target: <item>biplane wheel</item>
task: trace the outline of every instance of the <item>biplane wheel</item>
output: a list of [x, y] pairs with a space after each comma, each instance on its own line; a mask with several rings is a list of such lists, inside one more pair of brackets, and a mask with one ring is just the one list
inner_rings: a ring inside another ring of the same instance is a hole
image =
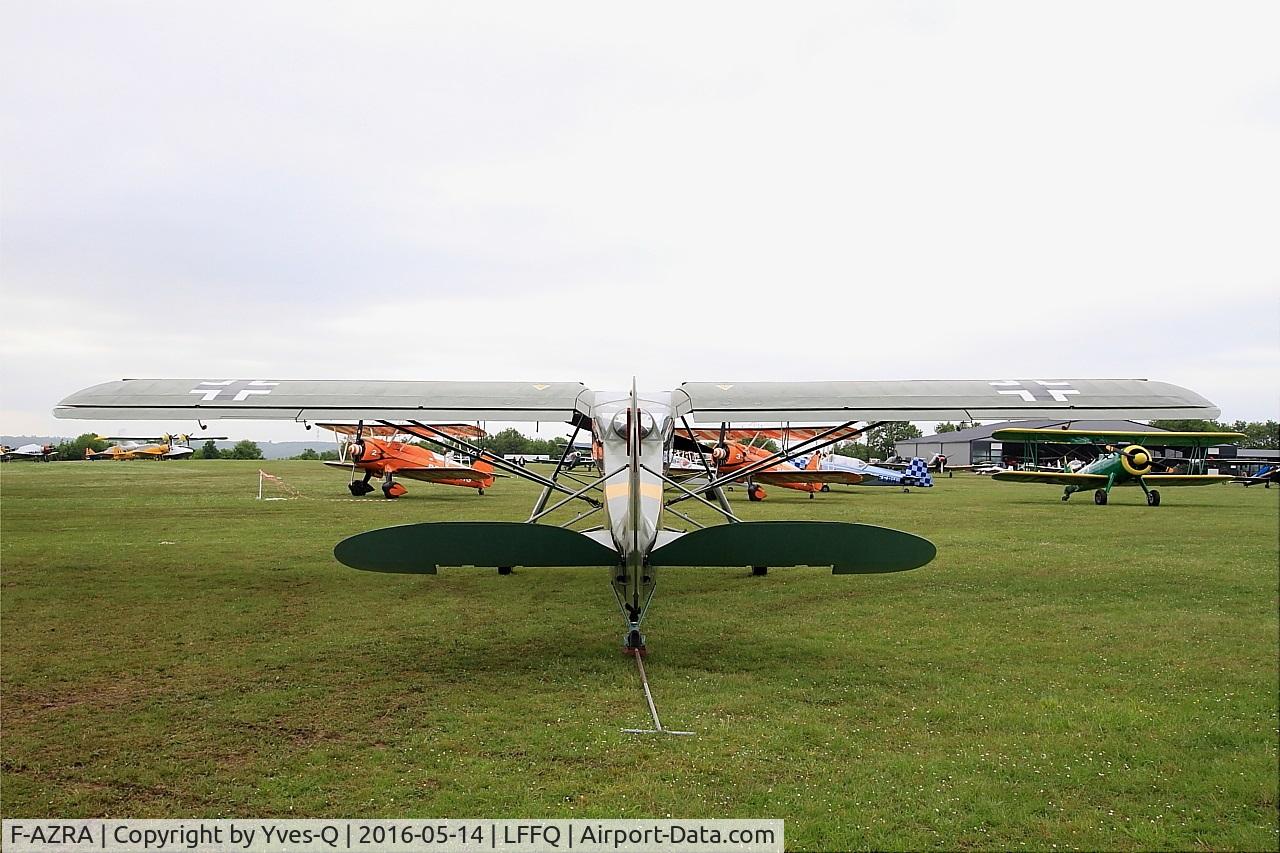
[[808, 495], [809, 499], [813, 499], [814, 497], [814, 492], [812, 491], [810, 491]]
[[1152, 489], [1147, 493], [1147, 502], [1149, 506], [1156, 507], [1160, 505], [1160, 494], [1158, 490]]
[[629, 651], [636, 650], [643, 652], [646, 650], [644, 635], [637, 629], [631, 629], [625, 637], [624, 644], [625, 650]]
[[497, 569], [498, 574], [503, 576], [507, 575], [511, 575], [513, 572], [513, 567], [509, 566], [498, 566]]
[[910, 491], [910, 489], [906, 487], [905, 487], [902, 489], [903, 493], [909, 493]]
[[1060, 497], [1062, 502], [1066, 502], [1069, 500], [1070, 494], [1068, 493], [1069, 494], [1064, 494]]
[[768, 572], [768, 567], [764, 566], [752, 566], [751, 568], [752, 576], [766, 576]]
[[762, 489], [756, 485], [750, 485], [747, 493], [749, 501], [754, 502], [758, 502], [763, 500]]
[[485, 494], [484, 489], [483, 487], [477, 489], [477, 491], [479, 496], [483, 496]]
[[829, 484], [822, 484], [820, 491], [824, 493], [828, 493], [832, 490]]
[[1108, 497], [1106, 490], [1099, 489], [1094, 492], [1094, 502], [1098, 505], [1107, 505]]

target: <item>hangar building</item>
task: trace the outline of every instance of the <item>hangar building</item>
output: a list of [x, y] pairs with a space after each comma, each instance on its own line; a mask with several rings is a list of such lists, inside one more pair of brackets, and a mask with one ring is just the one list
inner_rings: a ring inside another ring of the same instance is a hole
[[[963, 430], [903, 440], [895, 444], [895, 451], [899, 457], [921, 457], [928, 460], [940, 452], [946, 456], [948, 464], [952, 466], [1003, 464], [1007, 457], [1023, 459], [1023, 447], [1021, 443], [1004, 445], [991, 437], [994, 431], [1007, 428], [1058, 428], [1066, 426], [1078, 430], [1121, 431], [1164, 431], [1146, 424], [1129, 420], [1026, 420], [994, 423]], [[1041, 452], [1041, 461], [1051, 461], [1054, 457]]]

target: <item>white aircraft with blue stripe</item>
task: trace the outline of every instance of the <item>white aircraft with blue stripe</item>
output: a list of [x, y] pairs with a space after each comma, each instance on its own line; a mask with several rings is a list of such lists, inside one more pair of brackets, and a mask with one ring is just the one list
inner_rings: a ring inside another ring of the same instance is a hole
[[[859, 474], [864, 477], [861, 486], [901, 486], [905, 492], [912, 486], [931, 488], [934, 484], [924, 459], [916, 457], [910, 460], [903, 469], [894, 469], [873, 465], [861, 459], [837, 454], [822, 456], [817, 470], [845, 471]], [[798, 467], [805, 468], [809, 457], [798, 457], [792, 461]]]

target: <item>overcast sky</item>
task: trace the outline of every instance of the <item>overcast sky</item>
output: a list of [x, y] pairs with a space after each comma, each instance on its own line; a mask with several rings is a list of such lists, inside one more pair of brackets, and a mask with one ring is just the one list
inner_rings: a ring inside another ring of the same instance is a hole
[[[579, 380], [593, 387], [671, 387], [683, 380], [1150, 377], [1189, 386], [1219, 404], [1228, 420], [1278, 417], [1280, 385], [1280, 3], [887, 3], [783, 4], [427, 3], [7, 3], [0, 6], [0, 281], [0, 433], [71, 434], [118, 425], [54, 420], [48, 410], [72, 390], [122, 376]], [[314, 437], [295, 425], [224, 422], [228, 435], [275, 439]]]

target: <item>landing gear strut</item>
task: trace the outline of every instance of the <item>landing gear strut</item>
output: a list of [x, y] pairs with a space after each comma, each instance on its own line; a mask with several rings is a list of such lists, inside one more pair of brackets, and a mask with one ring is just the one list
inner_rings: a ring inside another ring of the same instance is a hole
[[372, 471], [367, 471], [362, 481], [351, 481], [348, 485], [349, 490], [353, 496], [358, 497], [365, 495], [373, 491], [373, 487], [369, 484], [372, 475]]

